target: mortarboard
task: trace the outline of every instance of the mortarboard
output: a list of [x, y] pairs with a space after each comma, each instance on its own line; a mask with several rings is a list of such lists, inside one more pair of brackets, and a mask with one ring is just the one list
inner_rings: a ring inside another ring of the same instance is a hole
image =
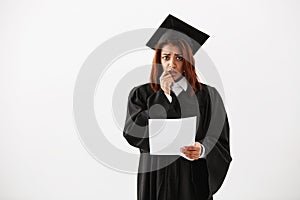
[[209, 37], [207, 34], [199, 30], [177, 18], [169, 14], [147, 43], [146, 44], [149, 48], [155, 49], [156, 44], [157, 44], [161, 41], [167, 38], [178, 37], [183, 38], [190, 46], [193, 52], [194, 55], [198, 50], [205, 42]]

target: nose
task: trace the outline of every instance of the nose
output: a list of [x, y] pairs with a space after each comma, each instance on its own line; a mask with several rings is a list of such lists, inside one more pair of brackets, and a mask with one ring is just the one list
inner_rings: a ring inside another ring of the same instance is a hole
[[170, 61], [169, 65], [172, 69], [176, 68], [175, 59], [176, 59], [175, 56], [172, 56], [170, 59]]

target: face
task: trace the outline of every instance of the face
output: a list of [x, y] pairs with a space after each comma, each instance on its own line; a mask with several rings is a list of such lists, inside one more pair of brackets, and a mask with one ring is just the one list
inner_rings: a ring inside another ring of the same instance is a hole
[[167, 44], [162, 47], [161, 57], [161, 61], [164, 72], [165, 70], [170, 71], [170, 72], [172, 76], [175, 81], [179, 79], [182, 75], [183, 71], [183, 58], [181, 50], [178, 47], [171, 44]]

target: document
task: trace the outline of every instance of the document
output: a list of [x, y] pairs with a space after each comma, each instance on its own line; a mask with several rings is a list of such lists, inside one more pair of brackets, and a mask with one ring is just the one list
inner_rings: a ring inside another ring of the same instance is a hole
[[184, 146], [194, 145], [195, 142], [196, 126], [197, 117], [196, 116], [192, 117], [176, 119], [149, 119], [149, 140], [150, 154], [155, 155], [182, 155], [180, 148]]

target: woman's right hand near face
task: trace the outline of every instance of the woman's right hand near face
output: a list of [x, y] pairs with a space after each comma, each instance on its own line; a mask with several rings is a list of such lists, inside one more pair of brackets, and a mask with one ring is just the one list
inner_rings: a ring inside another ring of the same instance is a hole
[[170, 87], [174, 84], [174, 80], [172, 76], [168, 71], [164, 71], [160, 77], [160, 86], [164, 92], [170, 95]]

